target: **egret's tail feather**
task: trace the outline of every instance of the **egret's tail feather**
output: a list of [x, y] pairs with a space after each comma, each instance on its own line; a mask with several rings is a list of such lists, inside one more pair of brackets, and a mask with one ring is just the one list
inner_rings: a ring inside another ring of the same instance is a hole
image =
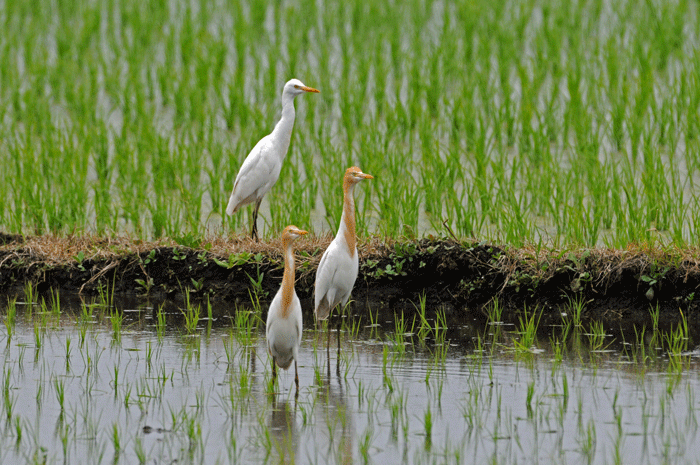
[[232, 215], [237, 210], [238, 206], [235, 200], [235, 196], [232, 193], [229, 199], [229, 201], [226, 210], [227, 215]]
[[318, 321], [321, 321], [327, 319], [330, 313], [330, 308], [327, 301], [324, 299], [316, 306], [315, 311], [315, 316]]

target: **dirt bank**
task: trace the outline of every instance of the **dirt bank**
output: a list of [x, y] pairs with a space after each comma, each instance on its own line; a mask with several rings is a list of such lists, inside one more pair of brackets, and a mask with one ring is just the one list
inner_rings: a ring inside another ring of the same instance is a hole
[[[697, 250], [662, 250], [635, 246], [625, 250], [599, 249], [537, 251], [531, 248], [517, 249], [483, 243], [447, 239], [383, 240], [375, 237], [360, 243], [360, 272], [353, 294], [357, 305], [372, 304], [410, 311], [424, 294], [429, 308], [444, 307], [449, 315], [481, 308], [496, 298], [507, 311], [537, 306], [553, 319], [573, 299], [582, 299], [586, 304], [584, 315], [595, 319], [632, 321], [648, 317], [650, 305], [659, 307], [664, 318], [674, 321], [683, 312], [691, 323], [700, 321], [700, 261]], [[26, 237], [2, 235], [0, 242], [0, 294], [15, 294], [28, 282], [42, 291], [55, 288], [63, 292], [93, 294], [108, 288], [125, 295], [143, 294], [180, 300], [187, 289], [194, 295], [225, 302], [248, 302], [256, 293], [262, 301], [272, 297], [280, 284], [283, 265], [279, 242], [256, 243], [246, 238], [218, 239], [202, 242], [195, 248], [184, 247], [167, 240], [149, 243], [123, 238], [68, 237]], [[297, 292], [302, 300], [305, 312], [311, 312], [315, 269], [331, 237], [299, 240], [297, 252]]]

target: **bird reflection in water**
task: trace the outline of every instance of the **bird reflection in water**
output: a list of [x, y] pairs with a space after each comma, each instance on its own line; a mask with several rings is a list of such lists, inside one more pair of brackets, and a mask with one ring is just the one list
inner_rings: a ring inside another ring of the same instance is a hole
[[295, 399], [291, 406], [287, 394], [274, 394], [272, 397], [272, 407], [269, 422], [269, 429], [271, 434], [272, 448], [272, 452], [278, 460], [278, 463], [296, 463], [299, 441], [299, 434], [296, 417], [297, 404]]
[[[305, 405], [306, 396], [302, 395], [300, 400], [291, 397], [289, 392], [274, 393], [271, 397], [272, 406], [269, 418], [269, 425], [271, 444], [272, 463], [296, 463], [303, 458], [316, 457], [329, 463], [352, 464], [355, 431], [351, 409], [348, 405], [348, 400], [345, 383], [340, 376], [330, 376], [330, 365], [328, 375], [316, 376], [314, 385], [310, 389], [309, 405]], [[298, 424], [298, 409], [312, 410], [313, 419], [304, 419], [304, 427]], [[300, 443], [300, 430], [306, 438], [302, 447]], [[305, 449], [300, 451], [300, 446]]]
[[353, 439], [355, 435], [355, 429], [352, 419], [352, 412], [348, 404], [348, 398], [344, 383], [340, 375], [331, 376], [329, 359], [327, 366], [327, 376], [315, 376], [316, 405], [314, 412], [319, 421], [315, 429], [314, 447], [322, 454], [326, 452], [323, 448], [327, 445], [328, 458], [333, 457], [335, 463], [348, 464], [353, 464]]

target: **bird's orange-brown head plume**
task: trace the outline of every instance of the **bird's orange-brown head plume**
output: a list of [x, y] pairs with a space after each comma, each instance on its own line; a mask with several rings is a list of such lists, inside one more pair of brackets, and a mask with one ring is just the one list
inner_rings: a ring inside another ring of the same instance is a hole
[[295, 239], [308, 233], [307, 231], [299, 229], [299, 228], [293, 225], [289, 225], [283, 230], [282, 237], [283, 239], [287, 238], [288, 239]]
[[348, 186], [352, 184], [355, 184], [363, 180], [368, 179], [373, 179], [372, 175], [362, 172], [360, 168], [354, 166], [347, 169], [345, 173], [344, 180], [344, 186]]

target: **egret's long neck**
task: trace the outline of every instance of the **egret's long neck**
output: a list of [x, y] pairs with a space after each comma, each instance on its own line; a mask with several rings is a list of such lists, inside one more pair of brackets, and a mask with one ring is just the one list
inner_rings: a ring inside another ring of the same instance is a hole
[[295, 270], [295, 262], [292, 244], [292, 239], [283, 238], [284, 256], [284, 271], [281, 288], [282, 289], [282, 293], [281, 318], [287, 318], [291, 312], [293, 296], [294, 296]]
[[339, 228], [338, 235], [344, 238], [344, 241], [347, 245], [350, 256], [353, 257], [356, 252], [356, 234], [355, 211], [354, 195], [353, 194], [355, 184], [346, 180], [343, 187], [344, 193], [343, 211]]
[[290, 94], [283, 93], [282, 100], [282, 111], [280, 119], [272, 131], [273, 139], [274, 141], [278, 141], [282, 146], [282, 150], [279, 151], [283, 158], [285, 157], [291, 140], [292, 131], [294, 126], [295, 117], [294, 96]]

